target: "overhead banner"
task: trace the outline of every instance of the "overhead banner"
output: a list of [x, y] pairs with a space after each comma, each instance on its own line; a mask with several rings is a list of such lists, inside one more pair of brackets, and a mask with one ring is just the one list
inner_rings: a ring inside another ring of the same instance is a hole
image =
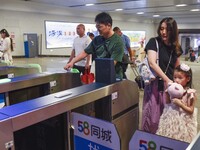
[[189, 143], [184, 142], [176, 140], [161, 136], [154, 134], [152, 134], [145, 132], [137, 130], [136, 131], [132, 137], [130, 142], [129, 143], [129, 150], [184, 150], [188, 147]]
[[72, 122], [74, 129], [74, 149], [77, 150], [120, 150], [120, 142], [119, 138], [115, 125], [109, 122], [91, 117], [84, 115], [76, 113], [72, 113]]

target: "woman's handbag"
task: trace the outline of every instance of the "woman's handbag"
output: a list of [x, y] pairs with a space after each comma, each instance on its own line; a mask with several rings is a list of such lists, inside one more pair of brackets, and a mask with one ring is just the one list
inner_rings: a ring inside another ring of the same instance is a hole
[[[145, 84], [148, 84], [157, 77], [157, 74], [153, 71], [149, 65], [148, 60], [147, 54], [144, 59], [141, 63], [140, 62], [138, 66], [139, 70], [139, 73], [143, 79]], [[157, 41], [156, 38], [155, 38], [157, 50], [157, 58], [156, 56], [157, 60], [157, 64], [159, 64], [159, 46]]]
[[81, 79], [82, 83], [87, 84], [93, 83], [94, 81], [94, 74], [90, 72], [90, 69], [85, 69], [85, 72], [82, 76], [81, 74]]

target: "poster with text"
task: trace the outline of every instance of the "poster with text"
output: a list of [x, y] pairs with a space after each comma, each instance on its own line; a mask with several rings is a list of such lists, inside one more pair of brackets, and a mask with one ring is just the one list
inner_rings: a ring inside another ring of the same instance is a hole
[[[61, 22], [49, 21], [45, 21], [46, 46], [47, 49], [55, 48], [59, 48], [72, 47], [74, 38], [79, 35], [76, 34], [76, 28], [79, 23], [75, 23]], [[86, 24], [82, 23], [85, 25], [85, 34], [87, 34], [90, 32], [94, 33], [96, 35], [98, 34], [97, 30], [95, 26], [95, 24]]]

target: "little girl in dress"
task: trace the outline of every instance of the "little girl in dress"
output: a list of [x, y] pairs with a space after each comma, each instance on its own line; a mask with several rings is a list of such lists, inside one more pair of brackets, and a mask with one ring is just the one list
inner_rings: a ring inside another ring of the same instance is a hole
[[190, 143], [196, 135], [197, 133], [197, 110], [198, 109], [194, 108], [194, 104], [197, 98], [196, 95], [196, 90], [191, 88], [192, 82], [192, 72], [191, 68], [187, 65], [186, 64], [182, 64], [175, 68], [173, 78], [174, 82], [175, 82], [182, 85], [185, 90], [185, 91], [181, 99], [175, 98], [171, 99], [169, 98], [169, 94], [167, 94], [167, 97], [165, 107], [163, 111], [163, 113], [160, 118], [158, 130], [157, 130], [156, 134], [183, 141]]

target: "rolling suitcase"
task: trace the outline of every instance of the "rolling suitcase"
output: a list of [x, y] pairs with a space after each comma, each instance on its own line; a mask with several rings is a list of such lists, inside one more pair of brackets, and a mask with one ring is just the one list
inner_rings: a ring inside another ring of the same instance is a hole
[[140, 76], [139, 71], [138, 73], [137, 66], [134, 64], [130, 64], [132, 70], [135, 76], [135, 81], [138, 85], [139, 89], [144, 89], [145, 84], [144, 83], [142, 76]]

